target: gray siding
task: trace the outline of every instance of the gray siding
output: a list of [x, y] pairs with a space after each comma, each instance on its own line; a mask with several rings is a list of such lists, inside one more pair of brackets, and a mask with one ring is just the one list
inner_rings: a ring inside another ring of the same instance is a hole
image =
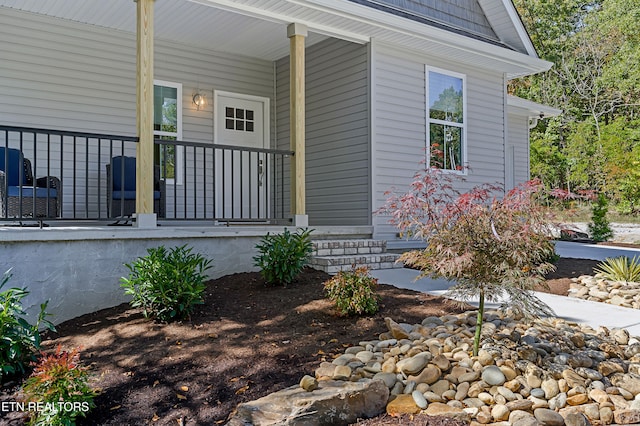
[[[466, 78], [467, 96], [466, 138], [467, 148], [467, 162], [470, 169], [467, 176], [467, 186], [483, 183], [504, 182], [505, 171], [504, 166], [505, 135], [504, 120], [504, 82], [502, 74], [479, 69], [466, 64], [448, 63], [439, 59], [421, 57], [398, 51], [376, 43], [372, 46], [373, 146], [373, 209], [377, 209], [385, 203], [385, 192], [394, 188], [405, 192], [414, 174], [421, 166], [420, 161], [425, 158], [426, 133], [425, 65], [464, 74]], [[388, 217], [381, 215], [373, 215], [375, 237], [390, 240], [396, 239], [397, 230], [387, 223]]]
[[366, 4], [376, 8], [377, 4], [387, 6], [386, 11], [408, 17], [414, 16], [439, 22], [464, 30], [491, 38], [495, 40], [498, 39], [477, 0], [376, 0], [374, 1], [352, 0], [358, 3]]
[[[513, 155], [514, 164], [513, 171], [513, 185], [515, 186], [524, 182], [530, 179], [529, 161], [530, 157], [529, 150], [529, 119], [528, 115], [519, 115], [508, 113], [508, 153]], [[507, 176], [507, 181], [509, 180]]]
[[[135, 135], [136, 107], [136, 63], [135, 34], [0, 8], [0, 123], [11, 125], [124, 135]], [[183, 140], [213, 143], [213, 89], [222, 90], [273, 98], [273, 62], [238, 56], [157, 40], [155, 46], [155, 78], [183, 84]], [[90, 177], [96, 182], [99, 173], [104, 180], [104, 165], [108, 160], [106, 153], [98, 164], [91, 165]], [[198, 112], [191, 98], [197, 89], [206, 95], [209, 104]], [[64, 178], [66, 191], [72, 189], [73, 176], [59, 176], [54, 169], [52, 174]], [[169, 214], [173, 206], [173, 187], [169, 184], [167, 206]], [[275, 130], [273, 123], [275, 115], [272, 110], [272, 134]], [[71, 196], [65, 192], [64, 200], [71, 200]], [[41, 176], [47, 174], [36, 170], [34, 174]], [[84, 177], [84, 170], [78, 170], [78, 176]], [[184, 207], [184, 201], [179, 199], [177, 204]], [[97, 184], [89, 183], [90, 191]], [[26, 155], [31, 159], [33, 154], [27, 151]], [[179, 187], [178, 197], [183, 196]], [[106, 194], [104, 187], [100, 193]]]
[[[333, 39], [316, 44], [306, 50], [306, 166], [307, 212], [311, 225], [370, 225], [371, 204], [369, 198], [370, 191], [369, 164], [368, 61], [367, 47]], [[277, 62], [277, 89], [278, 143], [280, 148], [289, 149], [289, 72], [288, 57]]]

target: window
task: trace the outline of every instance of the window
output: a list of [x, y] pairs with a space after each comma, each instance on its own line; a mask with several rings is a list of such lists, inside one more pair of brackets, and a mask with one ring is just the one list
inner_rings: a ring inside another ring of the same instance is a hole
[[225, 128], [228, 130], [234, 130], [248, 132], [254, 132], [254, 111], [249, 109], [245, 109], [229, 107], [225, 107]]
[[427, 98], [428, 120], [427, 144], [430, 155], [430, 165], [447, 170], [463, 171], [466, 162], [465, 129], [465, 81], [464, 76], [454, 73], [426, 68], [427, 88]]
[[[182, 140], [182, 88], [181, 84], [162, 81], [154, 81], [154, 135], [156, 139], [169, 140]], [[154, 163], [160, 168], [160, 177], [167, 180], [172, 180], [178, 184], [181, 179], [181, 167], [182, 147], [178, 147], [167, 145], [155, 145]]]

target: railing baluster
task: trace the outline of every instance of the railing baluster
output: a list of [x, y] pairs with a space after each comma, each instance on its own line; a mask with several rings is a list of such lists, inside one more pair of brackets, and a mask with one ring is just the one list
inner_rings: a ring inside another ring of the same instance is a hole
[[[127, 179], [125, 169], [121, 168], [119, 176], [109, 175], [105, 182], [105, 165], [111, 165], [113, 158], [130, 156], [139, 138], [134, 137], [10, 126], [0, 126], [0, 150], [4, 150], [4, 161], [0, 163], [0, 168], [6, 170], [13, 167], [10, 163], [9, 150], [21, 151], [21, 158], [31, 160], [32, 174], [26, 178], [20, 172], [15, 199], [9, 199], [7, 178], [0, 187], [0, 218], [14, 221], [33, 220], [108, 220], [127, 214], [125, 193], [121, 190], [117, 200], [102, 197], [112, 194], [114, 178]], [[168, 204], [164, 198], [165, 219], [177, 220], [219, 220], [224, 222], [277, 220], [285, 218], [284, 175], [284, 161], [292, 152], [208, 143], [201, 143], [167, 140], [156, 140], [162, 159], [156, 163], [163, 171], [162, 179], [167, 183], [168, 153], [173, 150], [173, 174], [171, 183], [173, 187], [173, 213], [165, 211]], [[114, 202], [120, 201], [118, 210], [113, 212]], [[63, 197], [67, 199], [68, 216]], [[15, 208], [9, 209], [9, 200]], [[179, 207], [184, 211], [178, 215]]]

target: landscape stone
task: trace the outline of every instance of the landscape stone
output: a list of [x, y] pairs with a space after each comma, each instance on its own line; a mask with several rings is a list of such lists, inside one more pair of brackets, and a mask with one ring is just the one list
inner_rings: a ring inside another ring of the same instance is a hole
[[608, 425], [612, 423], [614, 419], [613, 411], [611, 407], [601, 407], [599, 411], [601, 424], [606, 425]]
[[430, 385], [438, 381], [441, 375], [441, 371], [437, 367], [430, 365], [423, 369], [419, 375], [411, 375], [407, 378], [417, 383], [425, 383]]
[[411, 394], [415, 403], [420, 409], [424, 409], [428, 407], [428, 403], [427, 401], [422, 393], [416, 390], [414, 390]]
[[415, 414], [421, 411], [421, 409], [416, 403], [412, 395], [401, 394], [387, 404], [386, 409], [387, 414], [394, 416], [405, 414]]
[[504, 384], [506, 380], [506, 378], [502, 371], [496, 366], [490, 365], [483, 369], [481, 377], [483, 381], [492, 386], [500, 386]]
[[620, 410], [616, 409], [613, 413], [615, 422], [620, 425], [640, 423], [640, 410], [624, 409]]
[[304, 375], [300, 382], [300, 387], [305, 390], [305, 391], [310, 392], [318, 388], [318, 382], [315, 378], [308, 375]]
[[564, 418], [558, 413], [549, 409], [543, 408], [539, 408], [534, 411], [534, 416], [542, 425], [547, 426], [560, 426], [564, 425]]
[[565, 426], [590, 426], [591, 424], [584, 414], [577, 412], [573, 412], [567, 414], [564, 418]]
[[305, 418], [312, 414], [318, 424], [346, 424], [355, 422], [359, 418], [367, 418], [374, 417], [384, 412], [389, 394], [388, 388], [380, 381], [365, 380], [358, 382], [349, 382], [328, 380], [319, 382], [319, 388], [309, 393], [296, 385], [271, 394], [252, 402], [239, 404], [236, 412], [228, 424], [230, 426], [243, 426], [249, 424], [256, 426], [271, 425], [294, 426], [307, 424]]
[[470, 422], [470, 415], [463, 410], [459, 408], [453, 407], [446, 404], [436, 402], [430, 404], [425, 411], [426, 415], [437, 416], [444, 416], [458, 420], [466, 422]]
[[634, 395], [640, 394], [640, 376], [629, 374], [615, 374], [611, 379], [611, 381], [614, 385], [624, 389]]
[[501, 404], [497, 404], [492, 407], [491, 414], [495, 422], [496, 421], [503, 421], [508, 420], [510, 412], [506, 405]]

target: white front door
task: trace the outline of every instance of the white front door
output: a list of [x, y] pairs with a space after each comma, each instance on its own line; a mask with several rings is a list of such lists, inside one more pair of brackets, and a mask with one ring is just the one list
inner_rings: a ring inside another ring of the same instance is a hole
[[216, 194], [215, 198], [216, 202], [215, 213], [217, 218], [238, 219], [267, 219], [269, 210], [269, 171], [271, 162], [267, 153], [250, 150], [269, 148], [269, 98], [218, 91], [214, 91], [215, 131], [214, 140], [216, 145], [232, 146], [237, 149], [220, 148], [215, 150], [216, 183], [215, 188]]

